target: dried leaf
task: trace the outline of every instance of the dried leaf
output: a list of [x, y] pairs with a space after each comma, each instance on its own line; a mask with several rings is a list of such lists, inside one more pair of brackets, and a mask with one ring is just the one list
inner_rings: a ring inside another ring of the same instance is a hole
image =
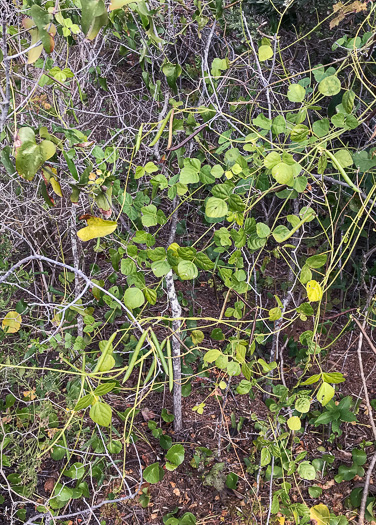
[[358, 13], [367, 10], [367, 2], [363, 3], [357, 0], [352, 3], [346, 5], [342, 3], [344, 2], [339, 2], [333, 5], [333, 13], [337, 13], [336, 17], [331, 20], [330, 25], [330, 29], [331, 29], [337, 26], [344, 20], [346, 16], [352, 13]]

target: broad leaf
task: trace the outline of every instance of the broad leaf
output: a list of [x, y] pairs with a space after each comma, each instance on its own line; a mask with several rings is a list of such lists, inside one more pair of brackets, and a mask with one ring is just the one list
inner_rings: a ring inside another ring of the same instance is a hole
[[21, 316], [18, 312], [14, 311], [9, 311], [3, 319], [2, 322], [2, 327], [3, 331], [9, 334], [16, 333], [19, 331], [22, 322], [22, 318]]
[[103, 26], [107, 25], [108, 21], [108, 17], [106, 7], [103, 0], [81, 0], [82, 10], [82, 14], [81, 23], [83, 32], [88, 40], [92, 40], [96, 37], [100, 30]]
[[155, 484], [163, 479], [164, 475], [164, 471], [163, 470], [160, 466], [158, 462], [152, 464], [145, 468], [143, 472], [143, 476], [146, 482], [151, 484]]
[[267, 45], [261, 45], [258, 50], [258, 55], [259, 59], [261, 62], [265, 61], [269, 59], [273, 56], [273, 50], [271, 46]]
[[166, 457], [166, 469], [172, 471], [176, 469], [184, 460], [185, 453], [183, 445], [177, 444], [171, 447], [168, 451], [165, 457]]
[[315, 506], [310, 509], [310, 519], [315, 522], [316, 522], [317, 525], [329, 525], [330, 523], [330, 512], [327, 506], [321, 503], [320, 504]]
[[314, 302], [319, 301], [322, 299], [323, 293], [321, 286], [318, 282], [314, 280], [311, 280], [307, 283], [306, 288], [308, 299], [310, 302]]
[[98, 401], [90, 408], [90, 418], [96, 423], [101, 426], [107, 427], [110, 426], [112, 418], [112, 411], [111, 406], [105, 403]]
[[197, 277], [198, 275], [198, 270], [195, 264], [191, 261], [188, 261], [184, 260], [179, 263], [178, 268], [178, 273], [179, 277], [183, 280], [191, 280]]
[[302, 85], [298, 84], [291, 84], [288, 89], [287, 96], [288, 100], [291, 102], [299, 103], [303, 101], [306, 93], [306, 91]]
[[107, 221], [97, 217], [88, 217], [87, 222], [88, 226], [83, 228], [77, 232], [78, 237], [83, 241], [86, 242], [92, 239], [106, 236], [114, 232], [117, 227], [117, 222], [113, 221]]
[[318, 393], [317, 394], [317, 399], [322, 405], [323, 406], [327, 405], [332, 398], [333, 398], [335, 391], [333, 387], [329, 384], [325, 382], [323, 382], [319, 389]]
[[290, 430], [296, 431], [300, 429], [301, 427], [301, 421], [299, 417], [297, 416], [292, 416], [287, 420], [287, 424]]
[[143, 292], [138, 288], [134, 287], [131, 287], [126, 290], [124, 294], [123, 301], [125, 305], [126, 306], [131, 309], [137, 308], [142, 306], [144, 304], [145, 300]]
[[333, 96], [339, 93], [341, 89], [341, 83], [339, 79], [334, 75], [330, 76], [328, 76], [323, 79], [319, 84], [318, 88], [321, 94], [325, 96]]

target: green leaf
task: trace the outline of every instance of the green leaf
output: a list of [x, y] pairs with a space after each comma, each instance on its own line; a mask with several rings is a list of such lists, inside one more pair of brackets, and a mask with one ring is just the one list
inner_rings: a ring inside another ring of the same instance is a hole
[[109, 383], [104, 383], [96, 388], [94, 391], [94, 394], [98, 396], [102, 396], [112, 391], [116, 385], [116, 383], [114, 382], [107, 382]]
[[271, 169], [275, 166], [281, 162], [281, 156], [277, 152], [273, 151], [267, 155], [264, 159], [264, 165], [267, 169]]
[[291, 84], [288, 89], [287, 96], [288, 100], [291, 102], [299, 103], [303, 101], [306, 93], [306, 91], [302, 85], [298, 84]]
[[[37, 5], [33, 5], [30, 10], [30, 14], [32, 17], [38, 29], [38, 36], [42, 41], [44, 49], [47, 53], [51, 53], [54, 48], [54, 39], [53, 37], [56, 33], [56, 27], [51, 23], [52, 17], [48, 12]], [[31, 50], [29, 53], [29, 64], [30, 62], [30, 57], [35, 50]], [[46, 28], [50, 28], [48, 33]], [[33, 35], [32, 31], [29, 32]]]
[[302, 303], [297, 309], [297, 313], [303, 314], [307, 316], [310, 316], [314, 314], [314, 311], [310, 303]]
[[151, 264], [151, 268], [155, 276], [159, 278], [164, 276], [167, 275], [171, 268], [171, 267], [167, 260], [162, 260], [164, 261], [156, 261]]
[[342, 167], [345, 168], [353, 165], [353, 161], [352, 157], [348, 150], [344, 149], [342, 149], [337, 151], [334, 155], [337, 160]]
[[214, 268], [214, 264], [211, 260], [205, 253], [201, 252], [199, 253], [198, 253], [195, 259], [196, 264], [200, 269], [208, 271]]
[[265, 238], [269, 236], [271, 231], [268, 225], [264, 223], [257, 223], [256, 226], [256, 232], [259, 238]]
[[143, 472], [143, 476], [146, 482], [151, 484], [155, 484], [162, 480], [164, 476], [164, 472], [162, 468], [160, 466], [158, 462], [152, 464], [145, 468]]
[[132, 259], [128, 258], [123, 258], [121, 261], [120, 270], [122, 274], [127, 276], [130, 275], [137, 273], [137, 269], [136, 265]]
[[210, 337], [214, 340], [217, 341], [223, 341], [225, 338], [223, 332], [220, 328], [214, 328], [211, 333]]
[[180, 518], [179, 523], [179, 525], [196, 525], [197, 519], [196, 521], [196, 517], [192, 514], [193, 513], [187, 512]]
[[170, 413], [164, 408], [163, 410], [162, 408], [161, 416], [163, 420], [167, 423], [171, 423], [175, 419], [174, 415]]
[[304, 141], [307, 137], [309, 133], [309, 129], [306, 125], [302, 124], [298, 124], [291, 130], [291, 134], [290, 136], [292, 141], [296, 142], [300, 142]]
[[262, 467], [265, 466], [267, 466], [271, 461], [271, 454], [268, 448], [267, 447], [263, 447], [261, 451], [261, 456], [260, 463]]
[[231, 211], [239, 212], [243, 212], [245, 208], [245, 205], [242, 198], [238, 194], [234, 193], [229, 196], [228, 202], [228, 206]]
[[76, 479], [78, 480], [82, 478], [85, 474], [85, 468], [83, 464], [79, 462], [76, 462], [67, 469], [63, 471], [63, 474], [68, 477], [72, 479]]
[[290, 234], [290, 230], [284, 226], [282, 225], [278, 225], [272, 233], [273, 236], [276, 241], [276, 242], [281, 243], [279, 242], [284, 242], [284, 239]]
[[313, 384], [317, 382], [321, 379], [321, 374], [314, 374], [308, 378], [303, 382], [300, 384], [303, 386]]
[[231, 489], [235, 490], [238, 482], [239, 476], [236, 474], [232, 472], [228, 474], [227, 473], [226, 482], [226, 486], [230, 489]]
[[74, 408], [75, 411], [79, 411], [84, 409], [91, 405], [94, 400], [94, 396], [92, 394], [88, 394], [81, 398], [77, 403]]
[[145, 298], [142, 292], [139, 288], [133, 287], [131, 287], [126, 290], [124, 294], [123, 301], [125, 305], [126, 306], [131, 309], [137, 308], [142, 306], [145, 302]]
[[142, 215], [141, 219], [143, 226], [147, 227], [151, 227], [156, 225], [158, 224], [157, 215], [157, 211], [158, 211], [156, 206], [152, 204], [148, 205], [141, 208]]
[[333, 372], [331, 373], [323, 373], [322, 378], [323, 376], [323, 381], [328, 382], [326, 383], [338, 384], [346, 381], [342, 373], [337, 372]]
[[100, 30], [103, 26], [107, 25], [108, 21], [108, 17], [106, 7], [103, 0], [81, 0], [82, 10], [81, 15], [82, 13], [81, 20], [82, 30], [85, 35], [87, 39], [92, 40], [96, 37]]
[[292, 166], [287, 164], [283, 162], [280, 162], [273, 167], [272, 171], [272, 175], [276, 181], [280, 184], [283, 184], [290, 185], [293, 183], [294, 175], [293, 171]]
[[204, 361], [208, 363], [212, 363], [212, 362], [216, 361], [219, 356], [222, 355], [221, 351], [220, 351], [217, 349], [213, 349], [206, 352], [206, 354], [204, 356]]
[[311, 498], [315, 499], [321, 496], [323, 490], [321, 487], [317, 486], [313, 485], [315, 486], [308, 487], [308, 491]]
[[120, 453], [122, 449], [122, 445], [121, 441], [116, 440], [112, 440], [108, 443], [107, 447], [108, 451], [112, 454], [116, 454]]
[[330, 76], [328, 76], [323, 79], [319, 84], [318, 88], [320, 93], [325, 96], [333, 96], [339, 93], [341, 89], [341, 83], [339, 79], [334, 75]]
[[278, 135], [286, 132], [286, 122], [283, 116], [282, 115], [278, 115], [273, 119], [272, 126], [272, 131], [274, 135]]
[[267, 45], [261, 45], [258, 50], [258, 55], [260, 62], [261, 62], [265, 61], [269, 59], [273, 56], [273, 50], [271, 46]]
[[40, 146], [42, 154], [44, 161], [46, 161], [55, 155], [56, 151], [56, 147], [54, 143], [48, 140], [45, 140], [41, 142]]
[[312, 280], [312, 273], [308, 265], [305, 264], [302, 268], [300, 275], [300, 280], [302, 284], [305, 284]]
[[228, 207], [225, 201], [221, 199], [214, 197], [210, 197], [207, 201], [205, 211], [206, 215], [211, 218], [221, 218], [226, 216], [228, 212]]
[[211, 65], [211, 74], [216, 77], [220, 76], [221, 75], [221, 71], [225, 71], [227, 70], [229, 66], [229, 62], [227, 58], [223, 59], [218, 58], [214, 58]]
[[195, 259], [197, 253], [195, 248], [189, 247], [180, 247], [177, 249], [178, 253], [179, 257], [180, 257], [185, 260], [192, 261]]
[[51, 450], [51, 456], [53, 460], [58, 461], [62, 459], [66, 454], [66, 449], [62, 446], [62, 442], [59, 441], [59, 442], [54, 445]]
[[266, 130], [270, 130], [272, 126], [272, 120], [266, 117], [261, 113], [252, 121], [253, 125], [261, 128]]
[[[236, 392], [241, 395], [248, 394], [252, 388], [253, 385], [251, 381], [247, 380], [241, 380], [236, 389]], [[242, 367], [242, 371], [244, 375], [244, 371]]]
[[104, 358], [100, 366], [99, 371], [104, 372], [106, 372], [112, 369], [115, 365], [115, 360], [112, 355], [108, 354], [104, 357]]
[[179, 277], [183, 280], [190, 280], [195, 279], [198, 275], [198, 270], [196, 265], [191, 261], [182, 260], [178, 265], [178, 269], [177, 267]]
[[348, 90], [343, 94], [342, 101], [342, 105], [347, 113], [351, 113], [353, 109], [354, 105], [355, 98], [355, 94], [352, 90]]
[[297, 470], [300, 477], [308, 481], [313, 480], [316, 478], [316, 471], [314, 467], [311, 463], [307, 461], [302, 461], [304, 462], [300, 463]]
[[177, 90], [176, 81], [181, 74], [182, 73], [182, 69], [180, 65], [178, 64], [173, 64], [169, 62], [166, 62], [162, 67], [162, 71], [166, 77], [168, 85], [169, 85], [174, 92], [175, 93], [177, 93]]
[[232, 377], [233, 376], [238, 376], [241, 372], [241, 368], [239, 364], [235, 361], [230, 361], [226, 367], [228, 375]]
[[319, 389], [319, 390], [317, 394], [317, 400], [324, 406], [333, 398], [335, 391], [333, 387], [329, 384], [325, 382], [323, 382]]
[[310, 400], [307, 398], [298, 398], [295, 403], [295, 409], [300, 412], [303, 413], [308, 413], [310, 409]]
[[297, 416], [292, 416], [287, 420], [287, 424], [290, 430], [296, 431], [300, 429], [301, 427], [301, 421], [299, 417]]
[[306, 260], [306, 264], [309, 268], [314, 269], [316, 269], [320, 268], [326, 264], [327, 259], [327, 255], [328, 254], [324, 253], [322, 254], [314, 255], [310, 257]]
[[157, 292], [153, 289], [148, 288], [144, 288], [143, 291], [146, 300], [147, 300], [149, 304], [154, 305], [156, 304], [157, 298]]
[[44, 153], [41, 148], [41, 147], [34, 143], [29, 141], [22, 144], [17, 150], [16, 157], [16, 168], [20, 176], [24, 178], [29, 181], [33, 180], [34, 176], [41, 167], [45, 161]]
[[322, 119], [314, 122], [312, 126], [313, 130], [313, 133], [319, 137], [320, 138], [322, 138], [328, 135], [330, 127], [330, 123], [328, 119], [324, 118]]
[[191, 333], [191, 337], [194, 344], [200, 344], [204, 339], [204, 333], [200, 330], [193, 330]]
[[269, 320], [271, 321], [275, 321], [279, 320], [282, 316], [282, 312], [280, 308], [281, 307], [276, 307], [269, 310]]
[[172, 471], [176, 469], [179, 465], [183, 463], [185, 454], [184, 448], [181, 444], [176, 444], [171, 447], [166, 454], [165, 459], [166, 457], [166, 469], [170, 471]]
[[365, 464], [367, 460], [367, 455], [365, 451], [360, 449], [353, 449], [352, 452], [353, 461], [355, 465], [361, 466]]
[[292, 186], [298, 193], [302, 193], [306, 189], [308, 181], [306, 177], [304, 176], [298, 176], [300, 177], [296, 177], [293, 182], [293, 186]]
[[111, 406], [105, 403], [98, 401], [90, 408], [90, 418], [96, 423], [101, 426], [107, 427], [110, 426], [112, 418], [112, 411]]
[[221, 165], [217, 164], [211, 168], [211, 176], [212, 174], [215, 178], [219, 178], [223, 175], [224, 171], [224, 170]]

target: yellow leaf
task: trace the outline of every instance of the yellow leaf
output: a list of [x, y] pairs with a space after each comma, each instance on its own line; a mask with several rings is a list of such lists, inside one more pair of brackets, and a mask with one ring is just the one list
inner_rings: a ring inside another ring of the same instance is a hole
[[291, 430], [296, 431], [300, 429], [301, 427], [301, 421], [299, 417], [297, 416], [293, 416], [288, 419], [287, 424], [290, 429]]
[[2, 322], [2, 329], [7, 333], [17, 333], [20, 328], [22, 320], [21, 315], [15, 311], [11, 311], [6, 314], [6, 315]]
[[308, 299], [310, 302], [314, 302], [319, 301], [322, 299], [323, 293], [321, 286], [318, 282], [314, 280], [310, 280], [307, 284], [306, 287]]
[[77, 232], [78, 237], [85, 242], [95, 238], [103, 237], [112, 233], [116, 229], [117, 225], [117, 221], [107, 221], [97, 217], [89, 217], [87, 221], [88, 226], [83, 228]]
[[178, 253], [177, 250], [181, 247], [175, 242], [174, 242], [166, 249], [168, 250], [172, 250], [174, 256], [177, 257], [178, 257]]
[[[38, 46], [31, 49], [28, 54], [28, 64], [32, 64], [37, 61], [40, 56], [41, 56], [43, 50], [43, 46], [42, 44]], [[30, 31], [32, 37], [31, 41], [31, 45], [35, 44], [39, 39], [39, 33], [37, 29], [34, 29]]]
[[23, 394], [24, 397], [30, 399], [28, 400], [33, 400], [37, 397], [34, 390], [29, 390], [31, 391], [24, 391]]
[[327, 506], [321, 503], [320, 504], [315, 506], [310, 509], [310, 519], [315, 521], [317, 525], [329, 525], [330, 521], [330, 512]]
[[59, 183], [54, 177], [51, 177], [50, 180], [51, 185], [53, 189], [53, 190], [58, 196], [63, 197], [60, 184]]

